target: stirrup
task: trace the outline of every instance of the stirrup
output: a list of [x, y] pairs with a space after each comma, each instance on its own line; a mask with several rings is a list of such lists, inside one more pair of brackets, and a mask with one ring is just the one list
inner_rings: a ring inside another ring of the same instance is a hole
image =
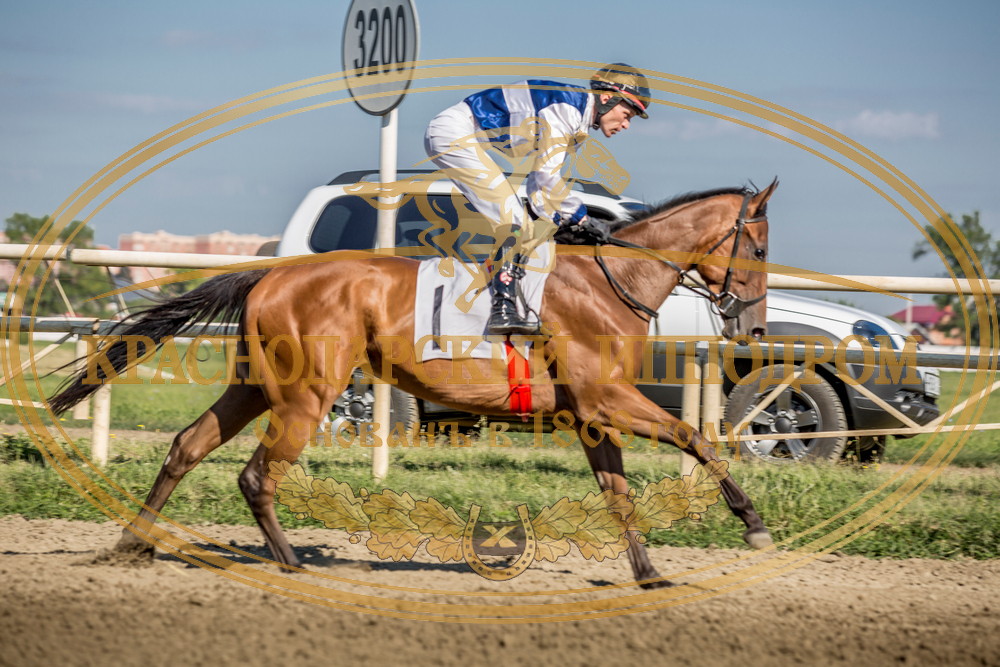
[[519, 335], [530, 336], [541, 335], [540, 323], [529, 321], [520, 317], [516, 318], [500, 315], [491, 315], [487, 325], [487, 332], [491, 335], [500, 335], [504, 336]]
[[487, 333], [491, 335], [500, 335], [504, 336], [517, 335], [541, 335], [540, 322], [532, 322], [521, 316], [517, 310], [515, 301], [512, 294], [507, 293], [495, 292], [493, 296], [494, 300], [487, 326]]

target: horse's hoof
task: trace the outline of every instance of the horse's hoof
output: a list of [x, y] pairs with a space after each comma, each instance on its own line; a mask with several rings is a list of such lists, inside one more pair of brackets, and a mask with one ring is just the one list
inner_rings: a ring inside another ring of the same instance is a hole
[[763, 529], [749, 530], [744, 533], [743, 537], [746, 543], [752, 548], [756, 550], [761, 550], [773, 545], [773, 541], [768, 531]]
[[123, 539], [113, 547], [99, 550], [96, 554], [79, 563], [85, 565], [103, 565], [125, 567], [147, 567], [154, 563], [156, 551], [154, 545], [135, 539], [128, 540]]
[[274, 553], [272, 550], [272, 558], [276, 566], [283, 571], [295, 571], [299, 569], [305, 569], [300, 561], [293, 552], [289, 551], [288, 553]]
[[115, 545], [114, 549], [119, 551], [128, 552], [134, 551], [138, 552], [145, 551], [155, 551], [155, 546], [149, 542], [137, 536], [129, 531], [123, 531], [123, 535]]
[[670, 588], [677, 586], [677, 584], [667, 580], [662, 579], [660, 580], [640, 582], [640, 588], [648, 590], [652, 590]]

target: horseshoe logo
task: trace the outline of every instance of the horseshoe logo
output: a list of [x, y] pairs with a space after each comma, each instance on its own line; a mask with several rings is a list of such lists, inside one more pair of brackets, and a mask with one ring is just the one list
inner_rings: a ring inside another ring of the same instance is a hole
[[[524, 572], [534, 560], [536, 547], [535, 536], [531, 523], [527, 505], [519, 505], [516, 509], [521, 522], [485, 523], [478, 523], [481, 507], [473, 504], [470, 509], [470, 517], [463, 532], [462, 551], [468, 565], [478, 574], [492, 581], [506, 581]], [[504, 568], [491, 567], [482, 562], [479, 553], [490, 555], [511, 555], [520, 551], [520, 555], [514, 563]], [[523, 547], [518, 551], [518, 542], [523, 542]]]

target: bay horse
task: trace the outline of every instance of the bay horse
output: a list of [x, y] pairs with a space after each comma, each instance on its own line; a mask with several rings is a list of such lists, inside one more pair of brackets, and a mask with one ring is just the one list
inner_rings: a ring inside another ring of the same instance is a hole
[[[680, 281], [680, 272], [697, 271], [725, 318], [724, 336], [749, 335], [759, 338], [766, 333], [766, 274], [733, 262], [670, 262], [661, 257], [606, 257], [606, 272], [592, 256], [562, 255], [548, 277], [539, 314], [542, 322], [559, 322], [561, 334], [571, 336], [566, 357], [571, 384], [533, 385], [533, 407], [549, 415], [567, 409], [580, 425], [595, 415], [607, 431], [613, 427], [610, 416], [623, 409], [633, 418], [630, 427], [637, 436], [673, 443], [703, 465], [719, 460], [713, 446], [697, 432], [676, 436], [678, 420], [641, 394], [633, 384], [595, 384], [602, 371], [598, 336], [647, 336], [651, 320], [636, 303], [657, 310]], [[277, 336], [340, 336], [342, 342], [361, 335], [372, 368], [378, 373], [384, 353], [377, 336], [399, 336], [413, 346], [417, 261], [398, 257], [320, 262], [219, 275], [190, 292], [150, 307], [115, 333], [148, 336], [158, 341], [200, 321], [237, 320], [245, 336], [263, 336], [264, 345]], [[141, 552], [152, 559], [154, 548], [139, 536], [150, 526], [181, 479], [204, 458], [269, 409], [285, 424], [321, 422], [343, 389], [335, 383], [280, 384], [267, 373], [262, 383], [230, 384], [215, 404], [176, 436], [143, 508], [124, 533], [116, 548]], [[615, 240], [636, 246], [760, 262], [766, 259], [768, 228], [765, 205], [777, 186], [777, 179], [761, 192], [733, 188], [683, 195], [611, 227]], [[259, 445], [237, 480], [276, 563], [297, 567], [301, 565], [278, 523], [274, 507], [276, 481], [268, 475], [271, 461], [295, 462], [306, 443], [290, 441], [290, 428], [280, 433], [271, 425], [267, 434], [273, 445]], [[474, 414], [511, 416], [509, 384], [426, 384], [418, 379], [412, 358], [392, 366], [399, 388], [425, 400]], [[583, 447], [600, 489], [628, 494], [621, 449], [606, 434], [595, 447]], [[771, 537], [746, 494], [729, 474], [719, 481], [725, 502], [746, 527], [744, 539], [754, 549], [771, 545]], [[299, 378], [350, 378], [359, 360], [351, 345], [338, 345], [332, 354], [309, 354]], [[628, 556], [636, 579], [648, 587], [665, 586], [635, 535], [628, 532]], [[83, 371], [49, 401], [53, 411], [59, 415], [100, 387], [83, 383]], [[289, 345], [276, 345], [273, 363], [277, 378], [291, 378], [295, 361]], [[124, 341], [111, 344], [106, 356], [119, 374], [127, 364]], [[424, 378], [449, 373], [452, 361], [439, 359], [423, 363]], [[476, 360], [483, 375], [490, 376], [491, 360]], [[247, 364], [237, 365], [238, 376], [248, 378]], [[394, 343], [388, 353], [399, 359]]]

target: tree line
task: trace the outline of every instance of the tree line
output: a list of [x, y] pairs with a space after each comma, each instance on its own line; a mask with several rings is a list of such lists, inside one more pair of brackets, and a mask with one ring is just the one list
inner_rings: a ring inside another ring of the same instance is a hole
[[[941, 309], [951, 306], [954, 316], [944, 319], [936, 325], [935, 329], [952, 334], [956, 329], [964, 335], [966, 341], [973, 345], [988, 344], [994, 334], [988, 321], [981, 322], [973, 294], [943, 294], [934, 296], [934, 303]], [[970, 214], [962, 214], [960, 222], [954, 223], [956, 229], [968, 244], [968, 249], [979, 261], [986, 276], [991, 279], [1000, 278], [1000, 240], [995, 240], [991, 232], [982, 227], [979, 210]], [[924, 225], [926, 238], [916, 243], [912, 251], [913, 261], [937, 251], [946, 265], [958, 278], [968, 278], [959, 261], [959, 257], [947, 244], [944, 237], [938, 230], [938, 226], [947, 226], [955, 218], [949, 214], [939, 220], [937, 225]], [[968, 311], [968, 326], [966, 329], [963, 307]], [[1000, 295], [994, 295], [993, 302], [995, 308]], [[941, 273], [946, 277], [950, 277], [949, 273]]]
[[[78, 265], [68, 261], [55, 262], [51, 275], [39, 294], [38, 287], [43, 272], [39, 272], [33, 280], [25, 301], [25, 314], [29, 314], [37, 297], [38, 301], [36, 315], [41, 316], [51, 316], [68, 314], [68, 309], [52, 278], [58, 278], [68, 300], [77, 316], [96, 317], [106, 315], [104, 301], [87, 301], [95, 295], [109, 291], [112, 287], [107, 271], [99, 267]], [[15, 213], [6, 219], [5, 233], [9, 243], [22, 244], [30, 243], [46, 225], [50, 216], [35, 217], [25, 213]], [[60, 244], [71, 238], [68, 249], [93, 248], [94, 230], [80, 221], [73, 221], [62, 230], [58, 236]]]

